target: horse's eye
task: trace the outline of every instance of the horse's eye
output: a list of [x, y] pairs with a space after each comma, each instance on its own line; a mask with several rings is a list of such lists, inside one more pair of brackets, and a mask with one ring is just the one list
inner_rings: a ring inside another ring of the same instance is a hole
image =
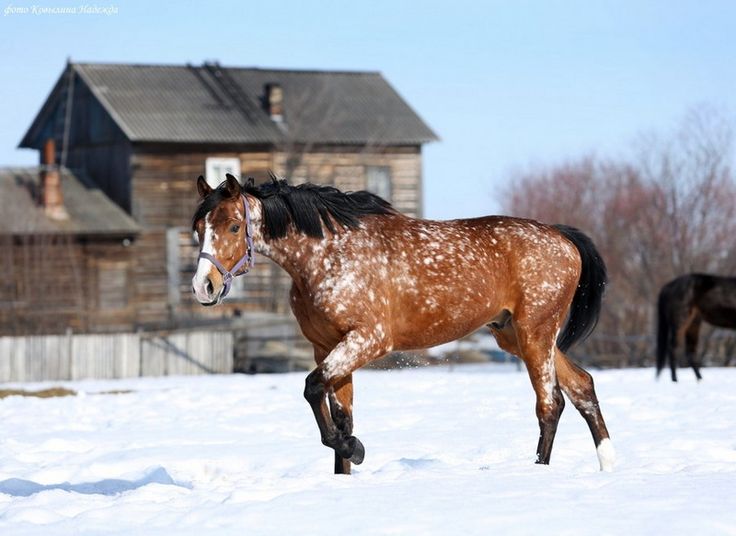
[[235, 234], [236, 233], [239, 231], [241, 225], [235, 224], [230, 227], [230, 231]]

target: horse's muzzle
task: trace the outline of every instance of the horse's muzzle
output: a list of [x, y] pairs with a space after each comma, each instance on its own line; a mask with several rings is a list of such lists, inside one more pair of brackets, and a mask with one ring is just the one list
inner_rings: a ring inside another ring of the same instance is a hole
[[213, 306], [219, 304], [222, 300], [224, 287], [222, 286], [216, 290], [215, 286], [210, 278], [206, 278], [204, 285], [201, 281], [199, 284], [193, 280], [192, 291], [197, 301], [204, 306]]

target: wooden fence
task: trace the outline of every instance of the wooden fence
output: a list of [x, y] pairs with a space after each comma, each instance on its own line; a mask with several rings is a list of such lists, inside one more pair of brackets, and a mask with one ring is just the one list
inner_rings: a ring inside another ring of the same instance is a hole
[[234, 337], [232, 331], [184, 331], [186, 332], [150, 333], [97, 334], [89, 335], [75, 334], [11, 337], [0, 337], [0, 382], [49, 381], [89, 378], [103, 379], [148, 376], [229, 373], [233, 371]]

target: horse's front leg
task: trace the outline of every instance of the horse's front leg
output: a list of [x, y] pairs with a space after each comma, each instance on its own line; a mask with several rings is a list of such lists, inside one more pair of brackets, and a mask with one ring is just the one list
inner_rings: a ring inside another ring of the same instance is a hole
[[318, 367], [308, 375], [305, 384], [304, 396], [311, 406], [318, 426], [323, 444], [335, 450], [335, 455], [356, 464], [363, 463], [364, 448], [358, 439], [345, 433], [335, 424], [327, 404], [326, 394], [332, 390], [325, 381], [322, 369]]
[[685, 332], [685, 353], [688, 365], [692, 368], [698, 381], [702, 381], [702, 376], [700, 372], [700, 364], [697, 355], [697, 347], [702, 319], [700, 316], [695, 316]]
[[[348, 437], [352, 435], [353, 425], [352, 409], [353, 399], [353, 394], [352, 375], [349, 375], [346, 379], [334, 387], [333, 391], [328, 395], [331, 414], [333, 421], [342, 434]], [[351, 464], [350, 460], [344, 458], [335, 452], [335, 474], [351, 474]]]
[[322, 443], [335, 450], [336, 456], [344, 460], [357, 464], [363, 463], [364, 448], [361, 442], [352, 435], [352, 407], [338, 407], [332, 414], [329, 409], [326, 398], [329, 393], [334, 404], [341, 403], [341, 398], [335, 393], [341, 393], [353, 372], [366, 363], [382, 356], [389, 350], [381, 339], [375, 335], [353, 331], [346, 335], [343, 339], [307, 377], [304, 394], [314, 413], [320, 432]]
[[667, 352], [667, 358], [669, 363], [671, 374], [671, 379], [673, 382], [677, 382], [677, 353], [678, 337], [676, 332], [670, 336], [672, 341], [668, 343]]

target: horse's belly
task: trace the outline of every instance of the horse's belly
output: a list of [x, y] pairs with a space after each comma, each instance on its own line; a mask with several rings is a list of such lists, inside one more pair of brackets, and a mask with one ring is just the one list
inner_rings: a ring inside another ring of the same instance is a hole
[[415, 349], [421, 349], [439, 345], [459, 339], [475, 331], [490, 322], [494, 315], [492, 311], [486, 307], [450, 306], [438, 311], [424, 311], [413, 309], [410, 314], [402, 315], [403, 322], [399, 323], [399, 329], [394, 331], [394, 348], [401, 351]]
[[736, 308], [726, 307], [713, 307], [706, 312], [701, 310], [701, 312], [705, 321], [715, 326], [725, 328], [736, 328]]

